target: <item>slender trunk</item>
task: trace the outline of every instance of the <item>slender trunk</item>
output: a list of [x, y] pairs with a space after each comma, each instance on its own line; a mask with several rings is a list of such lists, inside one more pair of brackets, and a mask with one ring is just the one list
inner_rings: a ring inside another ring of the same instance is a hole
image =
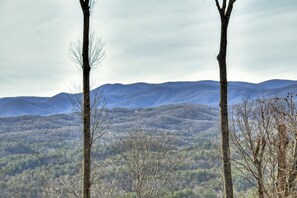
[[293, 152], [293, 162], [291, 166], [290, 174], [288, 179], [288, 183], [289, 193], [291, 194], [295, 194], [297, 190], [296, 191], [296, 186], [297, 170], [297, 132], [295, 132], [295, 136]]
[[83, 113], [83, 128], [84, 126], [83, 133], [83, 183], [83, 196], [84, 198], [88, 198], [90, 197], [91, 177], [90, 179], [91, 171], [91, 158], [90, 129], [90, 108], [89, 79], [89, 72], [84, 70], [83, 75], [83, 98], [84, 102]]
[[257, 178], [258, 188], [258, 192], [259, 198], [264, 198], [264, 192], [263, 179], [263, 175], [261, 163], [257, 163], [256, 166], [257, 164], [258, 179]]
[[229, 137], [228, 114], [228, 94], [227, 71], [226, 63], [227, 43], [227, 37], [228, 19], [221, 19], [221, 32], [220, 47], [220, 51], [217, 58], [219, 64], [220, 74], [220, 113], [221, 125], [222, 147], [222, 153], [224, 180], [224, 190], [226, 198], [233, 198], [233, 188], [231, 170], [230, 150], [229, 141]]
[[256, 143], [256, 147], [254, 148], [253, 149], [254, 163], [256, 167], [257, 171], [257, 176], [258, 192], [259, 198], [263, 198], [265, 197], [264, 194], [265, 192], [263, 174], [263, 162], [264, 154], [266, 146], [266, 143], [265, 136], [262, 136], [262, 138], [259, 138]]
[[277, 181], [277, 185], [278, 195], [280, 198], [285, 197], [287, 197], [288, 192], [287, 191], [287, 186], [286, 177], [287, 165], [286, 158], [288, 139], [287, 135], [286, 126], [282, 124], [278, 126], [278, 154], [277, 152], [278, 160], [278, 164]]
[[86, 0], [84, 7], [82, 7], [83, 11], [83, 48], [82, 54], [83, 60], [83, 198], [90, 198], [91, 176], [91, 153], [90, 120], [90, 83], [89, 77], [90, 79], [90, 75], [89, 52], [89, 29], [90, 13], [88, 3]]
[[137, 187], [136, 186], [137, 190], [136, 189], [137, 193], [136, 191], [137, 197], [138, 198], [142, 198], [142, 179], [140, 174], [138, 174], [137, 177], [137, 185], [136, 183]]

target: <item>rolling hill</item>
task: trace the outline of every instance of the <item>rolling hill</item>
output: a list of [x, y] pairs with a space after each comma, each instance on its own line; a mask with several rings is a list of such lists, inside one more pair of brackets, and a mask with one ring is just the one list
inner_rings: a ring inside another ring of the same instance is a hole
[[[168, 82], [159, 84], [139, 83], [130, 84], [126, 85], [122, 84], [105, 84], [92, 91], [95, 92], [102, 89], [106, 103], [106, 107], [111, 108], [121, 107], [126, 108], [136, 108], [155, 107], [172, 104], [200, 104], [214, 107], [218, 107], [219, 99], [219, 82], [215, 81], [199, 81], [195, 82]], [[64, 113], [71, 113], [73, 108], [72, 107], [70, 98], [74, 98], [74, 94], [61, 93], [51, 97], [22, 97], [0, 98], [0, 117], [12, 117], [24, 115], [50, 115]], [[240, 102], [245, 97], [255, 98], [258, 97], [265, 97], [284, 96], [290, 93], [296, 94], [297, 90], [297, 81], [287, 80], [269, 80], [258, 84], [243, 82], [229, 82], [229, 94], [228, 99], [230, 104], [234, 104]]]

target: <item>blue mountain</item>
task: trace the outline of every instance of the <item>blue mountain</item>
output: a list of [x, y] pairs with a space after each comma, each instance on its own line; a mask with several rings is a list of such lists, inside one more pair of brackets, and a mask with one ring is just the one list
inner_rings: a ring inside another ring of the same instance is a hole
[[[100, 90], [106, 102], [106, 107], [111, 108], [120, 107], [131, 108], [154, 107], [172, 104], [182, 104], [186, 103], [193, 104], [200, 104], [214, 107], [218, 107], [219, 103], [219, 82], [215, 81], [199, 81], [195, 82], [168, 82], [159, 84], [139, 83], [130, 84], [126, 85], [122, 84], [106, 84], [99, 87], [92, 91], [93, 94]], [[80, 98], [82, 94], [75, 94], [61, 93], [51, 97], [20, 97], [0, 98], [0, 117], [11, 117], [25, 115], [49, 115], [65, 113], [69, 113], [73, 111], [71, 100], [72, 97]], [[243, 82], [229, 82], [228, 99], [230, 104], [234, 104], [240, 102], [243, 98], [272, 97], [280, 97], [285, 96], [289, 93], [297, 94], [297, 81], [289, 80], [269, 80], [258, 84]]]

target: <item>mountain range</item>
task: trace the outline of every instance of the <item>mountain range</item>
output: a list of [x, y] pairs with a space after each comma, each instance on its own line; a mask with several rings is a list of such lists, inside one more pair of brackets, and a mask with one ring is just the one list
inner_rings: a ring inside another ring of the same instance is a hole
[[[215, 81], [198, 81], [194, 82], [169, 82], [157, 84], [142, 83], [126, 84], [105, 84], [91, 91], [93, 94], [101, 92], [107, 108], [123, 107], [124, 108], [140, 108], [155, 107], [172, 104], [200, 104], [214, 107], [218, 107], [219, 103], [219, 82]], [[24, 115], [51, 115], [56, 114], [71, 113], [74, 109], [70, 98], [80, 98], [81, 94], [60, 93], [51, 97], [16, 97], [0, 98], [0, 117], [12, 117]], [[297, 81], [289, 80], [270, 80], [259, 83], [237, 82], [229, 82], [228, 95], [229, 104], [234, 104], [240, 102], [243, 98], [272, 97], [278, 96], [279, 97], [286, 96], [288, 93], [297, 94]]]

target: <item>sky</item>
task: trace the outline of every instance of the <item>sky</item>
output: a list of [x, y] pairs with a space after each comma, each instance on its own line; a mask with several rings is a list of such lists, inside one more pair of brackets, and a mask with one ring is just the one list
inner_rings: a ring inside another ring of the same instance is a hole
[[[106, 56], [100, 67], [96, 68], [92, 71], [92, 82], [96, 86], [108, 83], [122, 83], [126, 84], [138, 82], [157, 83], [171, 81], [219, 80], [219, 70], [216, 58], [219, 49], [220, 27], [219, 15], [214, 0], [98, 0], [91, 15], [91, 31], [105, 43]], [[72, 62], [68, 57], [69, 45], [82, 37], [82, 13], [78, 0], [0, 0], [0, 97], [25, 96], [51, 96], [61, 92], [71, 92], [74, 86], [80, 84], [82, 80], [82, 72], [79, 66]], [[230, 22], [228, 33], [228, 53], [227, 57], [228, 81], [244, 81], [257, 83], [270, 79], [297, 79], [297, 0], [236, 0]]]

